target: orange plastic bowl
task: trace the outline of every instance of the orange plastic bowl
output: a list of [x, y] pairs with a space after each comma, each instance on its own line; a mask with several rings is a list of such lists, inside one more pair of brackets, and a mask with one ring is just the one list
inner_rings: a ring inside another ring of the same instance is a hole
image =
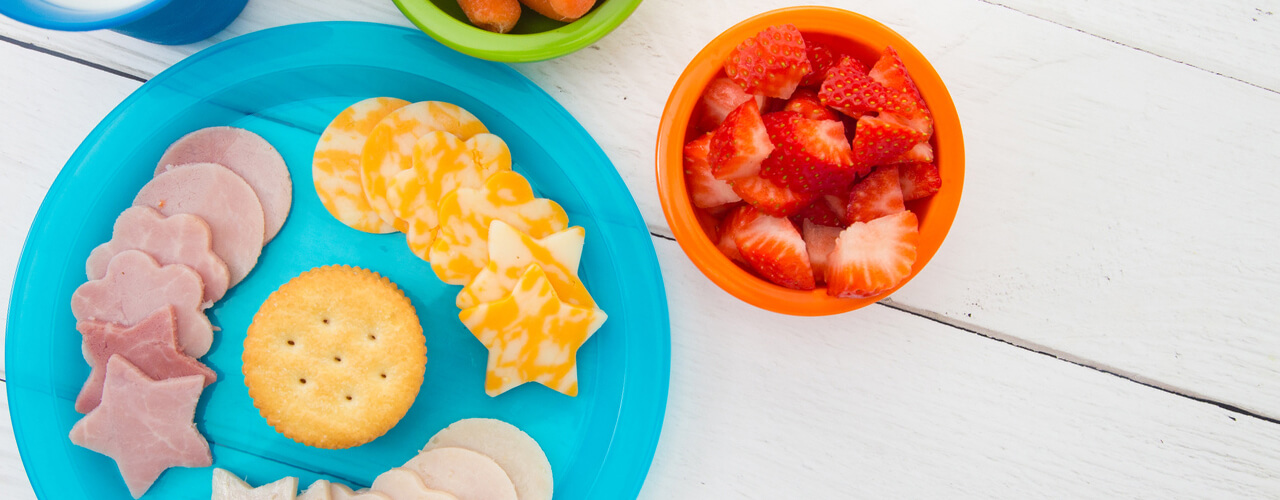
[[893, 46], [905, 64], [933, 114], [935, 131], [932, 141], [943, 185], [940, 191], [931, 197], [906, 204], [920, 220], [918, 256], [907, 282], [927, 264], [943, 242], [954, 219], [960, 200], [964, 174], [964, 152], [961, 128], [954, 104], [942, 80], [927, 59], [902, 36], [877, 21], [849, 11], [826, 7], [795, 7], [772, 11], [747, 19], [721, 34], [694, 57], [678, 80], [665, 107], [657, 137], [656, 168], [659, 195], [666, 217], [678, 243], [693, 262], [705, 275], [727, 292], [755, 306], [784, 314], [810, 316], [837, 314], [860, 308], [890, 295], [895, 289], [875, 297], [860, 299], [843, 299], [829, 296], [824, 288], [808, 291], [793, 290], [775, 285], [752, 274], [723, 255], [700, 226], [686, 189], [683, 168], [683, 145], [696, 134], [689, 125], [702, 91], [711, 80], [720, 74], [725, 59], [741, 41], [770, 26], [790, 23], [800, 30], [857, 57], [870, 66], [886, 46]]

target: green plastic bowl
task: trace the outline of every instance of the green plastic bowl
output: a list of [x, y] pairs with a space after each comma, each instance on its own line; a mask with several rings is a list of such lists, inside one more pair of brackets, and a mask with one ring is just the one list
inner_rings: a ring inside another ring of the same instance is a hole
[[511, 33], [499, 34], [483, 30], [470, 24], [456, 0], [393, 0], [406, 17], [424, 32], [443, 44], [460, 52], [482, 59], [505, 62], [532, 62], [556, 58], [584, 48], [615, 29], [633, 12], [641, 0], [599, 0], [589, 13], [572, 23], [558, 22], [540, 15], [525, 7], [519, 21]]

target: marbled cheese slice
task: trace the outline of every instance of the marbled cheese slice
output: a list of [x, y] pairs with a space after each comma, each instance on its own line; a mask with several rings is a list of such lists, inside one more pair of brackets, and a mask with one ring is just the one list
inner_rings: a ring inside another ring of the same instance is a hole
[[490, 224], [488, 242], [489, 262], [458, 295], [456, 301], [458, 308], [463, 309], [482, 303], [499, 300], [508, 295], [529, 265], [537, 264], [545, 271], [557, 294], [562, 300], [576, 306], [594, 308], [596, 304], [577, 275], [585, 237], [585, 230], [578, 226], [554, 233], [541, 239], [535, 238], [514, 228], [499, 219]]
[[357, 102], [338, 114], [323, 132], [317, 144], [313, 158], [313, 181], [318, 197], [328, 212], [345, 225], [364, 232], [373, 233], [388, 233], [396, 231], [394, 227], [380, 218], [369, 202], [364, 192], [361, 177], [361, 154], [369, 134], [382, 119], [392, 112], [409, 104], [408, 101], [387, 97], [376, 97]]
[[512, 171], [502, 171], [493, 175], [478, 189], [460, 188], [445, 196], [440, 205], [440, 228], [429, 254], [429, 260], [437, 276], [447, 284], [466, 285], [488, 264], [488, 236], [490, 222], [500, 220], [538, 239], [568, 228], [568, 216], [558, 204], [551, 200], [536, 198], [529, 183], [520, 175]]
[[399, 173], [412, 168], [412, 152], [419, 138], [433, 131], [446, 131], [464, 140], [489, 130], [474, 115], [462, 108], [453, 104], [435, 101], [423, 101], [404, 106], [387, 115], [371, 131], [362, 151], [361, 160], [361, 179], [363, 188], [369, 203], [382, 220], [402, 231], [407, 230], [407, 223], [396, 217], [386, 196], [389, 181]]
[[413, 168], [399, 173], [388, 182], [387, 200], [397, 218], [407, 222], [406, 240], [414, 254], [426, 260], [439, 223], [438, 214], [439, 203], [444, 196], [460, 187], [477, 188], [495, 172], [511, 170], [511, 154], [504, 141], [496, 135], [485, 133], [476, 135], [465, 141], [448, 132], [436, 131], [422, 136], [415, 145], [413, 152]]
[[462, 310], [459, 316], [462, 322], [489, 350], [485, 388], [488, 395], [495, 396], [527, 382], [537, 382], [569, 396], [576, 396], [578, 392], [576, 361], [577, 350], [608, 318], [601, 310], [575, 306], [562, 301], [540, 266], [533, 264], [524, 272], [508, 297]]

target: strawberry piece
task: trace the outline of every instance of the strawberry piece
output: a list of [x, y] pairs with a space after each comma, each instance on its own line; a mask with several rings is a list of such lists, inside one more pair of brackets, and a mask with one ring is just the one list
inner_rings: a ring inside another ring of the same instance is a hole
[[918, 235], [918, 222], [915, 214], [908, 210], [866, 222], [858, 222], [851, 225], [840, 234], [836, 241], [835, 248], [828, 256], [825, 275], [828, 294], [836, 297], [851, 298], [873, 297], [892, 289], [909, 277], [917, 255]]
[[850, 222], [867, 222], [888, 215], [900, 212], [905, 210], [903, 191], [900, 186], [899, 171], [896, 166], [881, 166], [855, 184], [850, 194], [847, 211], [847, 217]]
[[711, 131], [721, 124], [729, 113], [747, 101], [752, 99], [756, 100], [758, 106], [764, 107], [765, 101], [764, 96], [755, 96], [744, 91], [742, 87], [729, 78], [721, 77], [710, 82], [704, 90], [700, 99], [702, 113], [699, 123], [702, 130]]
[[933, 149], [930, 143], [926, 141], [918, 144], [902, 155], [885, 163], [890, 164], [913, 163], [920, 162], [933, 162], [934, 158], [934, 154]]
[[878, 117], [864, 116], [858, 120], [852, 147], [855, 163], [866, 170], [875, 165], [883, 164], [900, 156], [927, 139], [926, 135], [909, 127], [888, 121]]
[[765, 123], [770, 139], [775, 145], [774, 151], [762, 164], [760, 175], [794, 190], [810, 193], [819, 193], [843, 191], [857, 175], [858, 170], [854, 165], [850, 145], [846, 140], [843, 123], [837, 120], [812, 120], [804, 118], [795, 112], [783, 111], [766, 115]]
[[889, 88], [873, 80], [859, 68], [853, 66], [852, 59], [847, 58], [839, 65], [829, 70], [819, 92], [821, 103], [847, 115], [858, 117], [870, 112], [886, 112], [902, 114], [916, 114], [914, 102], [904, 94]]
[[746, 266], [748, 264], [739, 251], [736, 243], [735, 236], [746, 220], [747, 214], [756, 213], [750, 206], [740, 205], [722, 219], [718, 227], [718, 239], [714, 240], [718, 249], [731, 260]]
[[808, 89], [798, 89], [786, 103], [783, 110], [795, 112], [805, 118], [815, 120], [838, 120], [838, 115], [822, 104], [816, 92]]
[[817, 224], [809, 220], [805, 220], [802, 225], [802, 237], [805, 243], [816, 282], [825, 282], [825, 274], [829, 255], [835, 248], [837, 238], [842, 231], [841, 227]]
[[847, 214], [848, 200], [847, 196], [841, 195], [826, 194], [820, 197], [817, 201], [824, 203], [837, 218], [840, 223], [835, 225], [841, 227], [845, 227], [851, 222], [848, 218]]
[[[803, 221], [811, 221], [819, 225], [844, 227], [846, 225], [842, 221], [842, 217], [824, 200], [825, 196], [814, 200], [811, 204], [802, 209], [793, 216], [793, 222], [799, 224]], [[843, 212], [845, 207], [841, 207]]]
[[709, 158], [715, 178], [725, 180], [754, 176], [759, 172], [761, 163], [775, 148], [769, 139], [769, 135], [759, 112], [759, 106], [755, 100], [748, 100], [730, 113], [715, 131], [710, 144]]
[[926, 113], [921, 113], [917, 111], [912, 111], [906, 114], [887, 112], [880, 113], [878, 117], [883, 120], [913, 129], [922, 134], [926, 139], [932, 135], [932, 118]]
[[738, 250], [751, 268], [764, 278], [775, 284], [789, 288], [803, 290], [811, 290], [816, 286], [805, 243], [793, 224], [785, 218], [771, 216], [749, 208], [747, 212], [738, 213], [734, 225], [734, 240]]
[[697, 221], [704, 232], [713, 243], [719, 241], [719, 228], [720, 220], [705, 210], [694, 208], [694, 214]]
[[939, 169], [935, 164], [926, 162], [909, 163], [898, 166], [900, 187], [904, 201], [910, 201], [930, 196], [938, 192], [942, 185]]
[[726, 181], [715, 178], [712, 173], [712, 169], [708, 157], [713, 133], [708, 133], [686, 144], [684, 148], [684, 169], [686, 177], [686, 186], [693, 204], [700, 208], [710, 208], [740, 201], [740, 197], [734, 193], [732, 187]]
[[912, 101], [911, 110], [900, 113], [910, 119], [912, 127], [928, 136], [932, 134], [932, 118], [931, 113], [918, 88], [910, 76], [904, 64], [894, 49], [888, 45], [868, 74], [870, 78], [884, 86], [898, 92]]
[[801, 87], [815, 87], [820, 85], [825, 78], [828, 70], [840, 63], [841, 59], [832, 48], [824, 44], [812, 40], [804, 36], [806, 55], [812, 70], [801, 79]]
[[757, 209], [767, 214], [778, 217], [786, 217], [796, 213], [815, 199], [816, 195], [796, 191], [759, 176], [748, 177], [732, 181], [734, 191], [745, 201]]
[[724, 66], [725, 73], [749, 93], [784, 99], [788, 99], [800, 83], [803, 77], [811, 71], [803, 39], [798, 29], [794, 25], [787, 24], [766, 28], [738, 45], [729, 55]]

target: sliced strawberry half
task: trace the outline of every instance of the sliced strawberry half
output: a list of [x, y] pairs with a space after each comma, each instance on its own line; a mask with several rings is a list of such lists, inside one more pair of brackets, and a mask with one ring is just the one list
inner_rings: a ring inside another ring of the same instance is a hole
[[759, 173], [761, 163], [773, 151], [774, 146], [769, 139], [769, 135], [760, 115], [759, 106], [754, 100], [748, 100], [730, 113], [715, 131], [710, 144], [709, 160], [716, 178], [726, 180], [753, 176]]
[[933, 146], [927, 141], [917, 144], [904, 154], [892, 160], [885, 162], [888, 164], [913, 163], [920, 162], [933, 162], [934, 158]]
[[909, 74], [904, 64], [892, 46], [887, 46], [880, 58], [871, 69], [868, 74], [871, 79], [890, 89], [900, 93], [912, 101], [912, 110], [899, 113], [908, 118], [916, 129], [928, 135], [932, 134], [932, 115], [917, 86]]
[[816, 285], [804, 240], [793, 224], [785, 218], [771, 216], [752, 209], [750, 212], [740, 213], [735, 221], [734, 238], [738, 250], [750, 268], [754, 270], [762, 277], [775, 284], [789, 288], [803, 290], [813, 290]]
[[900, 187], [904, 201], [910, 201], [927, 197], [937, 193], [942, 185], [939, 169], [935, 164], [926, 162], [909, 163], [898, 166]]
[[815, 199], [816, 195], [793, 190], [757, 175], [732, 181], [734, 191], [745, 201], [752, 206], [767, 214], [778, 217], [787, 217], [796, 213]]
[[783, 111], [766, 115], [765, 123], [770, 139], [776, 146], [771, 155], [763, 162], [760, 175], [794, 190], [811, 193], [839, 192], [848, 187], [859, 171], [854, 165], [850, 144], [846, 140], [843, 123], [838, 120], [812, 120], [804, 118], [795, 112]]
[[747, 263], [739, 251], [734, 236], [747, 220], [748, 215], [757, 212], [748, 205], [739, 205], [722, 218], [717, 228], [718, 237], [715, 241], [717, 247], [726, 257], [735, 262], [746, 265]]
[[800, 85], [804, 87], [815, 87], [820, 85], [825, 78], [828, 70], [840, 63], [842, 56], [838, 55], [832, 48], [822, 43], [815, 41], [808, 37], [804, 37], [806, 55], [811, 67], [811, 71], [803, 77]]
[[841, 227], [817, 224], [809, 220], [805, 220], [802, 224], [802, 237], [805, 243], [816, 282], [825, 282], [825, 273], [829, 255], [834, 250], [837, 238], [842, 231]]
[[764, 106], [766, 97], [753, 95], [744, 91], [742, 87], [727, 77], [721, 77], [711, 81], [704, 90], [700, 100], [702, 112], [699, 124], [702, 130], [712, 131], [722, 122], [729, 113], [748, 100], [756, 100], [758, 106]]
[[799, 30], [793, 25], [785, 24], [766, 28], [740, 43], [730, 54], [724, 66], [725, 73], [749, 93], [784, 99], [788, 99], [799, 85], [804, 76], [812, 70], [807, 57], [805, 44]]
[[786, 103], [783, 110], [795, 112], [804, 118], [816, 120], [838, 120], [838, 115], [822, 104], [816, 92], [812, 90], [803, 88], [797, 90], [790, 99]]
[[710, 208], [742, 200], [726, 181], [713, 177], [712, 168], [708, 160], [713, 133], [708, 133], [685, 145], [683, 165], [686, 177], [686, 187], [694, 206], [701, 208]]
[[868, 222], [884, 216], [900, 212], [905, 210], [903, 191], [900, 186], [899, 171], [896, 166], [882, 166], [876, 168], [873, 172], [857, 182], [850, 193], [847, 211], [847, 217], [850, 222]]
[[914, 114], [915, 110], [913, 101], [906, 96], [871, 79], [862, 68], [855, 67], [852, 59], [845, 59], [841, 64], [829, 70], [819, 92], [821, 103], [849, 116], [859, 117], [867, 113], [877, 112], [889, 112], [903, 114]]
[[[804, 221], [811, 221], [820, 225], [844, 227], [846, 224], [842, 223], [842, 218], [830, 205], [823, 196], [816, 199], [807, 206], [792, 216], [794, 222], [798, 224]], [[843, 212], [844, 207], [841, 207]]]
[[845, 227], [851, 222], [847, 216], [848, 199], [847, 194], [843, 195], [826, 194], [820, 197], [816, 202], [822, 202], [829, 208], [831, 212], [835, 214], [839, 222], [838, 227]]
[[866, 170], [875, 165], [883, 164], [900, 156], [927, 139], [927, 135], [908, 127], [878, 117], [864, 116], [858, 120], [852, 147], [855, 163]]
[[836, 241], [835, 249], [829, 254], [825, 276], [829, 295], [846, 298], [867, 298], [881, 294], [897, 286], [909, 276], [917, 256], [918, 236], [918, 222], [915, 214], [908, 210], [867, 222], [859, 222], [851, 225], [840, 234]]

